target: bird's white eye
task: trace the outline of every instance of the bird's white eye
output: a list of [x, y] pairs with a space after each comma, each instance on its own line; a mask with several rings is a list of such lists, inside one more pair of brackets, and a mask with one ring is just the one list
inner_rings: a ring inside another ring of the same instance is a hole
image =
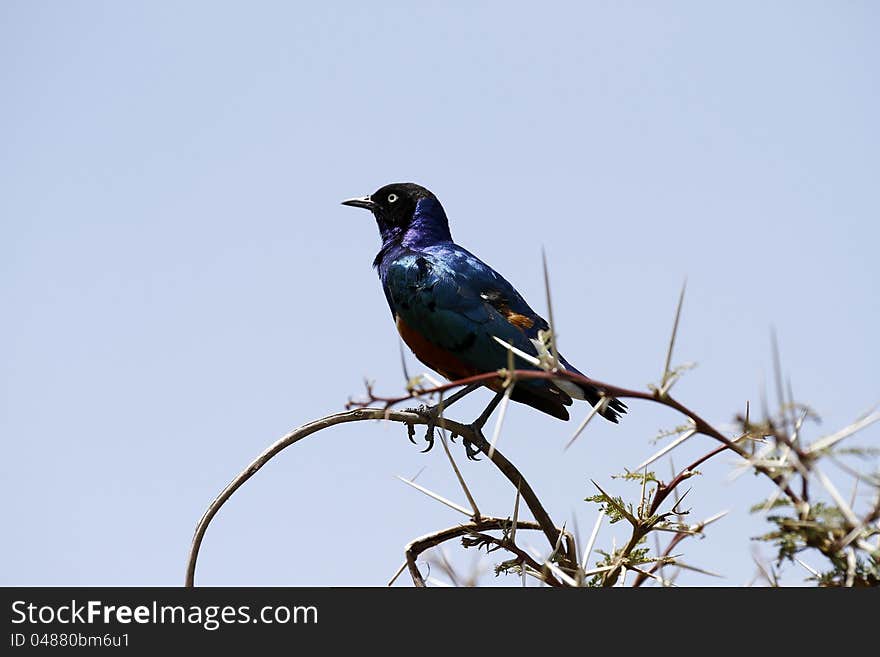
[[389, 203], [393, 203], [397, 201], [398, 200], [398, 196], [396, 194], [392, 193], [387, 198], [387, 199]]

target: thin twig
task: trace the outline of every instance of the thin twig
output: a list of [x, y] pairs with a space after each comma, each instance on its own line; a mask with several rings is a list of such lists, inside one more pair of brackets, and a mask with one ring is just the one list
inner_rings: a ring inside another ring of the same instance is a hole
[[499, 405], [499, 411], [490, 444], [490, 448], [487, 455], [491, 460], [494, 454], [497, 442], [499, 438], [514, 385], [512, 381], [506, 386], [503, 396]]
[[448, 446], [447, 440], [445, 432], [441, 428], [441, 444], [446, 454], [456, 476], [465, 494], [472, 509], [474, 519], [480, 520], [480, 512], [474, 498], [469, 489], [458, 467]]
[[542, 256], [543, 272], [548, 312], [548, 323], [550, 330], [550, 343], [553, 362], [553, 370], [559, 369], [559, 364], [556, 334], [556, 325], [554, 321], [549, 277], [546, 253], [542, 246]]
[[661, 396], [665, 395], [669, 388], [667, 386], [671, 376], [670, 368], [674, 346], [676, 339], [687, 283], [687, 279], [685, 279], [682, 285], [676, 311], [672, 333], [671, 334], [666, 356], [663, 374], [661, 381], [660, 388]]
[[634, 472], [641, 470], [657, 460], [667, 453], [686, 441], [697, 433], [696, 428], [689, 428], [679, 437], [665, 446], [660, 450], [631, 470]]
[[407, 567], [407, 563], [405, 561], [398, 569], [394, 575], [389, 581], [387, 585], [389, 587], [393, 585], [400, 575]]
[[588, 561], [594, 546], [603, 520], [605, 516], [604, 510], [600, 510], [596, 520], [587, 544], [584, 549], [582, 564], [582, 568], [585, 572], [587, 569]]
[[397, 478], [401, 481], [421, 492], [427, 496], [459, 512], [468, 517], [474, 515], [471, 511], [424, 487], [398, 475]]
[[575, 431], [571, 438], [564, 447], [564, 450], [568, 450], [576, 440], [596, 414], [604, 410], [607, 406], [609, 399], [600, 393], [599, 399]]

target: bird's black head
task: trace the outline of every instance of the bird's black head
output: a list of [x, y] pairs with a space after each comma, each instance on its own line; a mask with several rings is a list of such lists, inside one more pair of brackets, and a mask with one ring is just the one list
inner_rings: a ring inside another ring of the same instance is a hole
[[408, 231], [422, 234], [426, 237], [434, 233], [448, 235], [448, 224], [441, 205], [432, 192], [421, 186], [414, 183], [393, 183], [384, 186], [369, 196], [349, 199], [342, 202], [343, 205], [368, 209], [372, 212], [376, 219], [384, 242], [401, 237]]
[[382, 187], [371, 195], [365, 197], [348, 199], [341, 203], [344, 205], [369, 209], [374, 215], [382, 228], [389, 227], [407, 228], [412, 219], [420, 199], [432, 199], [436, 201], [436, 197], [427, 189], [414, 183], [392, 183]]

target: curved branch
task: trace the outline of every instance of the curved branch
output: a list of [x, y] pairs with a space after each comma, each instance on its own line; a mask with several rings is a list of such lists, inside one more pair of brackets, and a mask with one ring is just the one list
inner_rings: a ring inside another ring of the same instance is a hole
[[[415, 539], [408, 544], [405, 549], [406, 563], [414, 584], [417, 588], [424, 588], [426, 584], [416, 564], [416, 559], [422, 552], [455, 538], [492, 530], [506, 530], [512, 526], [512, 521], [507, 519], [484, 517], [477, 521], [473, 521], [466, 524], [453, 526]], [[536, 571], [546, 570], [532, 558], [514, 545], [510, 545], [503, 541], [490, 536], [483, 536], [490, 542], [513, 553], [521, 560], [527, 563]], [[532, 530], [544, 530], [538, 523], [526, 521], [518, 521], [516, 525], [517, 529]], [[561, 584], [550, 572], [546, 572], [544, 581], [551, 586], [561, 586]]]
[[[327, 416], [306, 424], [290, 432], [268, 447], [225, 487], [211, 503], [197, 524], [190, 549], [186, 571], [185, 586], [190, 587], [194, 586], [196, 564], [203, 539], [209, 525], [220, 509], [237, 490], [279, 452], [312, 434], [335, 425], [358, 421], [383, 420], [409, 425], [430, 425], [433, 421], [413, 412], [371, 408], [360, 408]], [[555, 545], [560, 534], [533, 490], [516, 467], [501, 454], [496, 447], [490, 458], [493, 463], [515, 487], [519, 487], [520, 493], [551, 545]], [[467, 425], [443, 418], [437, 418], [436, 424], [468, 440], [488, 456], [490, 445], [481, 432]], [[566, 537], [566, 555], [573, 559], [574, 546], [570, 538]]]

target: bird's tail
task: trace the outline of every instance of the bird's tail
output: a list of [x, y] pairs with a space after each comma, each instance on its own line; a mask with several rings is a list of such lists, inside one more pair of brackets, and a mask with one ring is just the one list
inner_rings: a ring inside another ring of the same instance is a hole
[[[600, 413], [604, 418], [614, 423], [618, 423], [620, 417], [627, 412], [627, 407], [623, 402], [616, 398], [611, 398]], [[601, 397], [600, 393], [595, 387], [577, 384], [583, 390], [585, 400], [589, 403], [594, 406], [600, 401]]]
[[[585, 400], [593, 406], [599, 403], [602, 396], [598, 389], [590, 385], [567, 380], [554, 380], [554, 384], [574, 399]], [[627, 412], [627, 406], [621, 400], [611, 397], [599, 414], [604, 418], [614, 423], [618, 423], [620, 417]], [[568, 371], [585, 376], [578, 370], [560, 357], [560, 361]]]

